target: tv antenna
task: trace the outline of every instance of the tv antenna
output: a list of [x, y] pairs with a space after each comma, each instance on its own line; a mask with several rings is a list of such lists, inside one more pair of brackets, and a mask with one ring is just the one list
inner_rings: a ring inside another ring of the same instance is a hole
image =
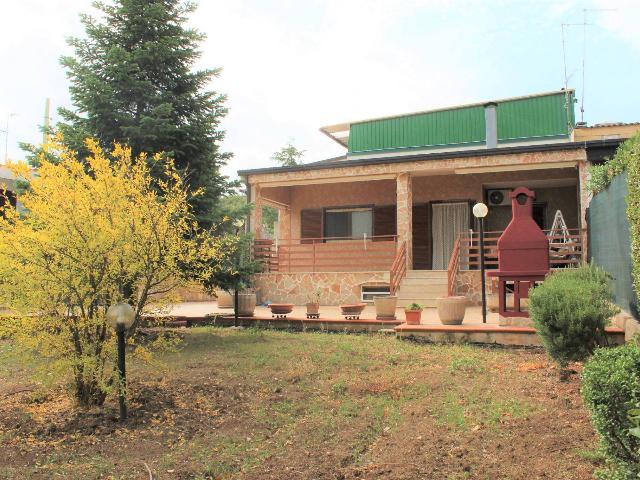
[[587, 16], [588, 12], [593, 12], [614, 11], [618, 9], [588, 9], [586, 8], [582, 10], [583, 12], [583, 21], [580, 23], [561, 23], [563, 56], [564, 74], [564, 86], [565, 90], [568, 90], [568, 84], [570, 76], [567, 71], [566, 50], [566, 34], [565, 29], [568, 27], [582, 27], [583, 38], [582, 39], [582, 52], [581, 69], [582, 77], [580, 109], [580, 121], [584, 123], [584, 109], [585, 91], [586, 53], [587, 45], [586, 38], [587, 26], [594, 25], [587, 22]]

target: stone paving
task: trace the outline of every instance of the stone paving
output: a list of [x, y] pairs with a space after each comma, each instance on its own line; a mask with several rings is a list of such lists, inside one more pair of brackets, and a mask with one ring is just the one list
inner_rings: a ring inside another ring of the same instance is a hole
[[[210, 314], [218, 313], [223, 314], [232, 314], [234, 310], [225, 308], [218, 308], [217, 302], [182, 302], [174, 305], [169, 311], [169, 315], [173, 316], [196, 317], [200, 317]], [[468, 306], [466, 312], [463, 325], [475, 325], [482, 324], [482, 315], [480, 306]], [[343, 319], [338, 306], [321, 306], [320, 311], [320, 318], [329, 319]], [[438, 317], [436, 308], [425, 308], [422, 315], [422, 319], [421, 323], [427, 325], [436, 325], [440, 324]], [[360, 316], [361, 319], [376, 319], [375, 309], [374, 305], [368, 305]], [[293, 318], [304, 318], [306, 314], [306, 306], [295, 306], [292, 313], [288, 314]], [[255, 317], [270, 317], [271, 313], [268, 307], [264, 306], [257, 306], [255, 312]], [[498, 325], [498, 317], [497, 313], [488, 312], [487, 324]], [[404, 309], [398, 308], [396, 315], [398, 320], [405, 321]]]

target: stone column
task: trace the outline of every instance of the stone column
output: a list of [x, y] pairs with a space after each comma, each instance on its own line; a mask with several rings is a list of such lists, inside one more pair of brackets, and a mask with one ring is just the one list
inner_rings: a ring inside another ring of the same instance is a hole
[[256, 184], [251, 186], [251, 200], [254, 205], [251, 215], [251, 231], [254, 235], [255, 238], [262, 238], [262, 208], [263, 204], [261, 194], [260, 185]]
[[586, 261], [588, 257], [587, 210], [592, 196], [587, 187], [588, 179], [589, 175], [586, 160], [579, 160], [577, 165], [578, 171], [578, 177], [579, 183], [578, 188], [579, 210], [579, 226], [582, 243], [583, 259]]
[[412, 269], [413, 265], [412, 254], [412, 181], [410, 173], [402, 173], [397, 176], [396, 192], [397, 196], [397, 209], [396, 213], [397, 231], [399, 244], [405, 241], [407, 252], [406, 258], [407, 260], [407, 269]]

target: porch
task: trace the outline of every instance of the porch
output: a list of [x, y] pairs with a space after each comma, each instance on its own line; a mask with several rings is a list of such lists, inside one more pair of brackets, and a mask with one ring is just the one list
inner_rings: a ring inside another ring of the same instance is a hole
[[[412, 301], [435, 307], [435, 297], [463, 293], [473, 302], [479, 301], [476, 287], [480, 285], [478, 222], [471, 213], [473, 204], [481, 201], [489, 205], [489, 214], [485, 221], [486, 238], [485, 257], [488, 270], [497, 266], [496, 241], [512, 217], [508, 191], [520, 185], [536, 191], [535, 220], [548, 234], [553, 269], [582, 262], [586, 238], [585, 211], [584, 164], [581, 152], [552, 152], [516, 155], [504, 154], [491, 158], [477, 157], [370, 165], [363, 167], [336, 167], [254, 175], [248, 178], [252, 199], [256, 206], [249, 226], [255, 237], [253, 255], [264, 262], [265, 271], [256, 277], [261, 301], [285, 302], [303, 304], [309, 296], [319, 289], [322, 303], [330, 305], [366, 300], [367, 292], [398, 294], [401, 306]], [[267, 205], [278, 209], [278, 219], [270, 239], [263, 233], [262, 208]], [[564, 225], [551, 232], [557, 211], [562, 213]]]
[[[454, 326], [441, 325], [435, 308], [426, 308], [423, 312], [421, 325], [409, 325], [405, 323], [404, 309], [397, 309], [395, 321], [377, 320], [375, 310], [372, 306], [367, 306], [358, 320], [346, 320], [335, 306], [322, 305], [320, 309], [320, 319], [306, 319], [306, 307], [296, 306], [286, 319], [273, 319], [270, 310], [264, 306], [257, 306], [253, 317], [240, 317], [239, 326], [304, 331], [367, 333], [378, 332], [392, 334], [399, 338], [408, 338], [420, 341], [455, 343], [474, 343], [519, 346], [541, 346], [539, 339], [534, 328], [498, 326], [498, 314], [489, 312], [486, 325], [482, 323], [482, 315], [480, 306], [468, 306], [462, 325]], [[185, 302], [174, 306], [169, 313], [173, 326], [193, 326], [205, 323], [220, 326], [232, 326], [234, 321], [231, 309], [219, 308], [216, 302]], [[624, 343], [624, 329], [613, 326], [607, 328], [609, 343]]]

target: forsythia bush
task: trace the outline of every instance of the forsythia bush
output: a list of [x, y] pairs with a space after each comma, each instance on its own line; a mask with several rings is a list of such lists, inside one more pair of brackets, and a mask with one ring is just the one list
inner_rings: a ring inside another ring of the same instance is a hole
[[[161, 156], [132, 158], [130, 149], [116, 144], [112, 152], [104, 152], [93, 139], [85, 142], [91, 154], [83, 163], [58, 140], [44, 147], [40, 167], [35, 175], [24, 164], [12, 165], [15, 176], [29, 180], [29, 188], [19, 199], [25, 207], [22, 214], [7, 206], [0, 217], [0, 302], [18, 313], [19, 321], [1, 323], [0, 329], [12, 329], [10, 334], [22, 347], [45, 357], [48, 371], [71, 375], [75, 396], [82, 405], [102, 404], [113, 383], [114, 332], [105, 323], [106, 308], [117, 301], [128, 301], [136, 311], [135, 328], [152, 295], [165, 294], [180, 283], [182, 267], [203, 255], [214, 259], [217, 253], [212, 242], [198, 242], [194, 222], [187, 201], [187, 192], [172, 162], [161, 160]], [[165, 169], [162, 179], [154, 181], [149, 172], [149, 164]], [[136, 342], [132, 334], [127, 341]]]
[[578, 268], [569, 268], [552, 273], [541, 285], [533, 289], [530, 300], [530, 314], [535, 323], [536, 329], [548, 354], [564, 369], [570, 361], [582, 361], [589, 357], [597, 346], [605, 342], [605, 329], [611, 317], [617, 313], [617, 308], [611, 303], [613, 298], [608, 285], [608, 274], [595, 266], [586, 265]]
[[586, 405], [590, 412], [592, 421], [599, 434], [603, 449], [609, 461], [609, 469], [599, 473], [599, 478], [628, 480], [640, 478], [640, 439], [633, 434], [636, 423], [629, 414], [640, 401], [640, 349], [634, 342], [623, 346], [609, 349], [598, 349], [586, 364], [582, 376], [582, 395]]

